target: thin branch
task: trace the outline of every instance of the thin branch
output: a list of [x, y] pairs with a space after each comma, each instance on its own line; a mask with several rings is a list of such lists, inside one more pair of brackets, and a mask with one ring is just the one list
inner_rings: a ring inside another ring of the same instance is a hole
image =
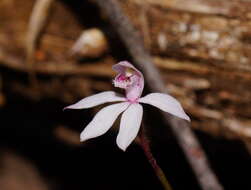
[[[142, 39], [139, 34], [121, 8], [118, 2], [113, 0], [93, 0], [106, 15], [113, 26], [117, 31], [130, 54], [135, 64], [140, 67], [143, 72], [148, 85], [151, 91], [155, 92], [156, 91], [166, 93], [165, 85], [157, 69], [153, 64], [150, 54], [145, 50]], [[178, 142], [183, 150], [194, 172], [200, 185], [203, 190], [222, 190], [223, 188], [219, 182], [218, 182], [217, 178], [211, 169], [207, 160], [206, 155], [188, 124], [188, 123], [182, 120], [172, 117], [167, 114], [163, 114], [166, 122], [170, 125], [176, 137]]]

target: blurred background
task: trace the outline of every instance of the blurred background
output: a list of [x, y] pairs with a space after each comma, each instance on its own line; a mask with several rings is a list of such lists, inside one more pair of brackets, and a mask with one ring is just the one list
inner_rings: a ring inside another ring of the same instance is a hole
[[[108, 90], [115, 90], [111, 81], [115, 74], [110, 67], [118, 61], [130, 59], [124, 46], [114, 29], [93, 1], [71, 0], [0, 0], [0, 190], [38, 190], [131, 189], [163, 189], [142, 151], [136, 144], [132, 144], [124, 154], [115, 144], [117, 125], [104, 136], [83, 143], [79, 143], [79, 134], [90, 121], [100, 107], [94, 109], [62, 111], [62, 108], [92, 94]], [[192, 120], [192, 127], [207, 154], [212, 168], [225, 189], [251, 189], [250, 179], [251, 167], [251, 46], [251, 2], [242, 0], [117, 0], [139, 32], [156, 65], [161, 73], [169, 92], [180, 101]], [[193, 173], [184, 155], [170, 129], [163, 122], [153, 108], [146, 106], [145, 117], [150, 128], [148, 132], [152, 142], [152, 151], [168, 178], [174, 190], [190, 189], [195, 190], [200, 189]]]

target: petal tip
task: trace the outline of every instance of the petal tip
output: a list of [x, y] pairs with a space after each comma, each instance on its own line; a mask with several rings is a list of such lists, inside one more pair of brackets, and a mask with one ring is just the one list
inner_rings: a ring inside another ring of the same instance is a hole
[[69, 106], [65, 107], [63, 109], [64, 112], [66, 109], [69, 109]]
[[182, 115], [178, 115], [171, 113], [170, 114], [181, 119], [185, 120], [189, 122], [191, 122], [191, 121], [190, 117], [186, 114], [185, 113]]
[[121, 150], [125, 152], [127, 148], [128, 147], [124, 146], [118, 144], [118, 146]]
[[183, 116], [179, 118], [186, 120], [186, 121], [191, 122], [191, 120], [189, 116], [184, 112]]
[[64, 111], [67, 109], [82, 109], [78, 107], [74, 104], [72, 105], [70, 105], [63, 108], [63, 112]]
[[84, 142], [86, 140], [80, 137], [80, 142]]
[[85, 134], [81, 133], [80, 136], [80, 142], [83, 142], [89, 139]]
[[189, 122], [191, 122], [191, 120], [189, 116], [187, 116], [186, 120]]
[[120, 142], [120, 139], [119, 141], [117, 137], [116, 141], [117, 145], [119, 148], [120, 149], [125, 152], [127, 148], [129, 145], [125, 145], [124, 143]]

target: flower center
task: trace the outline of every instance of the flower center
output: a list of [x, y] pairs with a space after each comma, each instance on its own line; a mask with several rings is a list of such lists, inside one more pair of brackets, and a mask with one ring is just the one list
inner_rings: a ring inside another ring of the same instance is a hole
[[134, 75], [130, 72], [126, 72], [125, 74], [121, 74], [116, 77], [113, 81], [114, 86], [117, 87], [124, 89], [128, 88], [131, 84], [132, 86], [133, 80], [132, 82], [131, 77]]
[[138, 98], [134, 99], [130, 99], [128, 98], [126, 99], [128, 103], [129, 102], [131, 104], [139, 103], [138, 100]]

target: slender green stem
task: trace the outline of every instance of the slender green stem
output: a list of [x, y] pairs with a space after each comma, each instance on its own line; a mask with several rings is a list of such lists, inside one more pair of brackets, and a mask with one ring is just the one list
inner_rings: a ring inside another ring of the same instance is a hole
[[165, 190], [172, 190], [172, 188], [165, 175], [163, 171], [157, 163], [157, 162], [151, 152], [150, 148], [149, 141], [145, 133], [145, 130], [143, 125], [139, 134], [139, 140], [138, 142], [142, 149], [143, 149], [144, 153], [152, 167], [156, 175], [162, 184]]

